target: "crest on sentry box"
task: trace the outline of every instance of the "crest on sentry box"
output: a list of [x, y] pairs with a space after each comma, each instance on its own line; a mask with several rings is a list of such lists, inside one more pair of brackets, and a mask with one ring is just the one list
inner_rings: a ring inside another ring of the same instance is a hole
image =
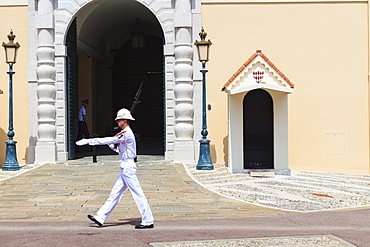
[[286, 92], [287, 93], [293, 93], [294, 89], [294, 85], [261, 51], [262, 50], [257, 50], [233, 75], [227, 82], [224, 86], [223, 90], [227, 91], [231, 94], [235, 94], [260, 88], [262, 88]]

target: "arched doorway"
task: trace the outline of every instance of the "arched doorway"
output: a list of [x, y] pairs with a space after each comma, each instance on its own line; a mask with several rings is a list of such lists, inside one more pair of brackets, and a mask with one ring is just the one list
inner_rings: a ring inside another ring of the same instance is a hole
[[[67, 104], [68, 118], [68, 158], [72, 159], [82, 155], [74, 154], [74, 143], [77, 131], [74, 125], [75, 117], [73, 111], [77, 110], [82, 99], [91, 99], [88, 108], [89, 125], [90, 134], [95, 134], [100, 137], [112, 135], [116, 124], [114, 120], [117, 110], [124, 107], [130, 110], [139, 86], [143, 82], [142, 92], [139, 99], [141, 103], [138, 104], [133, 115], [137, 120], [131, 124], [134, 132], [140, 135], [138, 154], [164, 154], [164, 103], [163, 56], [164, 34], [157, 18], [147, 7], [136, 1], [113, 1], [107, 0], [98, 5], [88, 5], [80, 10], [75, 17], [75, 25], [70, 25], [68, 33], [75, 33], [74, 40], [72, 35], [67, 35], [72, 38], [66, 39], [66, 47], [72, 47], [76, 43], [76, 50], [67, 49], [66, 88], [69, 99]], [[139, 32], [144, 36], [145, 42], [143, 47], [132, 47], [132, 41]], [[72, 89], [69, 77], [77, 74], [77, 86]], [[76, 57], [77, 61], [74, 65], [70, 66], [71, 57]], [[100, 153], [106, 153], [111, 151], [100, 147]], [[79, 95], [73, 98], [69, 96], [75, 94], [77, 89]]]
[[[63, 162], [71, 158], [69, 154], [74, 145], [72, 138], [68, 138], [68, 128], [72, 128], [67, 121], [71, 105], [67, 105], [68, 89], [66, 72], [68, 55], [67, 46], [67, 37], [72, 23], [76, 18], [76, 38], [78, 62], [78, 97], [75, 104], [77, 108], [82, 99], [87, 98], [91, 100], [88, 109], [91, 115], [89, 122], [90, 132], [102, 136], [112, 135], [112, 129], [115, 125], [112, 110], [112, 87], [113, 63], [116, 51], [131, 38], [134, 23], [139, 18], [142, 32], [149, 36], [161, 37], [163, 42], [160, 48], [163, 52], [163, 72], [165, 95], [162, 99], [164, 108], [164, 116], [162, 120], [164, 149], [165, 160], [188, 161], [194, 161], [194, 154], [196, 142], [193, 141], [193, 130], [201, 127], [197, 124], [201, 114], [199, 108], [187, 111], [184, 119], [180, 113], [183, 108], [191, 109], [201, 101], [199, 97], [192, 98], [196, 87], [187, 87], [184, 97], [176, 93], [184, 83], [191, 85], [200, 83], [199, 71], [200, 65], [196, 63], [192, 64], [193, 45], [192, 38], [196, 36], [201, 25], [201, 5], [188, 1], [174, 1], [126, 0], [122, 1], [110, 0], [99, 0], [75, 1], [72, 5], [65, 2], [56, 5], [52, 0], [46, 0], [33, 8], [29, 9], [29, 29], [30, 33], [29, 62], [30, 66], [29, 71], [29, 81], [32, 86], [29, 91], [30, 99], [30, 108], [35, 110], [30, 114], [30, 136], [29, 159], [38, 162]], [[38, 83], [41, 70], [48, 83], [48, 88]], [[87, 95], [80, 98], [80, 91]], [[36, 114], [36, 108], [44, 114]], [[179, 129], [185, 130], [178, 136]], [[39, 98], [34, 96], [38, 94], [43, 96]], [[175, 107], [180, 105], [185, 107]]]
[[272, 98], [269, 93], [261, 89], [257, 89], [249, 92], [245, 95], [243, 102], [243, 126], [244, 160], [244, 169], [274, 169], [274, 152], [273, 147], [274, 143], [273, 139], [274, 135], [273, 130], [274, 130], [273, 121], [274, 123], [273, 112], [273, 103]]

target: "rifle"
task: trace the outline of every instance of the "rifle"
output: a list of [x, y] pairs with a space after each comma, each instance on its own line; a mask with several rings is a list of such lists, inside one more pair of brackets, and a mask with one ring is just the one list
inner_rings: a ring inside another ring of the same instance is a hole
[[141, 101], [139, 99], [140, 95], [142, 91], [143, 82], [141, 82], [140, 86], [136, 93], [134, 98], [133, 103], [130, 109], [131, 115], [134, 112], [137, 104], [141, 103]]
[[[135, 111], [137, 104], [141, 103], [141, 101], [139, 99], [140, 96], [142, 91], [143, 82], [141, 82], [141, 83], [138, 90], [137, 91], [134, 98], [133, 103], [130, 109], [130, 113], [133, 114], [134, 110]], [[120, 128], [118, 127], [114, 127], [113, 133], [116, 134], [120, 131]], [[139, 140], [140, 138], [137, 137]], [[136, 136], [136, 134], [134, 135]]]
[[[135, 110], [137, 105], [138, 104], [142, 102], [139, 100], [140, 95], [142, 91], [143, 82], [141, 82], [140, 86], [136, 93], [134, 98], [133, 103], [130, 109], [130, 112], [132, 115]], [[140, 140], [140, 135], [136, 133], [134, 133], [135, 139], [138, 147]], [[136, 158], [135, 156], [134, 161], [137, 162], [137, 157]]]

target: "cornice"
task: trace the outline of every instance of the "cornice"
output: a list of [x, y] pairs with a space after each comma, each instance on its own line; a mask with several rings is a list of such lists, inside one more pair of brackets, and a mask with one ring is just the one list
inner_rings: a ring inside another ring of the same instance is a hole
[[4, 7], [21, 6], [28, 6], [28, 0], [14, 0], [12, 1], [0, 1], [0, 7]]

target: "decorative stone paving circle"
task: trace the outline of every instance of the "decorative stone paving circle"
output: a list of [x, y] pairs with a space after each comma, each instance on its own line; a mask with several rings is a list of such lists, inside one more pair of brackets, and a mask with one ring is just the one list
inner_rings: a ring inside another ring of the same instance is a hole
[[310, 247], [355, 247], [355, 246], [339, 238], [332, 235], [324, 235], [322, 236], [310, 236], [288, 237], [257, 238], [235, 239], [216, 240], [196, 241], [174, 242], [150, 243], [153, 247], [219, 247], [230, 246], [234, 247], [243, 246], [243, 247], [250, 246], [257, 246], [262, 247], [266, 246], [283, 247], [295, 247], [299, 246]]
[[354, 175], [330, 173], [299, 171], [292, 171], [292, 176], [278, 175], [271, 177], [252, 177], [248, 174], [242, 173], [230, 173], [224, 165], [214, 164], [214, 170], [196, 170], [196, 164], [183, 164], [188, 174], [192, 179], [205, 188], [220, 195], [256, 205], [285, 210], [303, 212], [342, 209], [370, 206], [370, 176], [366, 175]]

